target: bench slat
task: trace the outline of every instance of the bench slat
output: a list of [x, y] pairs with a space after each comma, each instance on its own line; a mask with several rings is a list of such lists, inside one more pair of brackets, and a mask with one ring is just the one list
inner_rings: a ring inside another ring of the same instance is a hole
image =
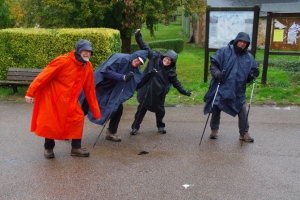
[[28, 81], [32, 82], [34, 80], [36, 76], [16, 76], [18, 77], [14, 76], [7, 76], [7, 80], [14, 81]]
[[41, 72], [14, 72], [16, 71], [12, 72], [13, 71], [8, 71], [7, 75], [16, 76], [36, 76]]
[[14, 67], [10, 68], [9, 69], [8, 71], [23, 72], [35, 72], [39, 73], [43, 70], [41, 69], [36, 69], [22, 68], [12, 68]]

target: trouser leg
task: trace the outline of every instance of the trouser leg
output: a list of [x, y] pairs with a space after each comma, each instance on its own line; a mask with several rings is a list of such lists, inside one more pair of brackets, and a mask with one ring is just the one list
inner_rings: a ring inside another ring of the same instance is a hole
[[242, 108], [239, 114], [238, 115], [238, 119], [239, 133], [242, 134], [247, 133], [249, 129], [249, 124], [247, 118], [246, 103], [242, 106]]
[[47, 149], [54, 149], [55, 145], [55, 141], [53, 139], [45, 138], [44, 148]]
[[140, 103], [137, 109], [137, 111], [135, 115], [135, 119], [132, 125], [132, 129], [134, 128], [139, 129], [143, 119], [147, 111], [147, 109], [143, 107], [142, 108]]
[[77, 149], [81, 148], [81, 139], [72, 139], [71, 147], [72, 145], [72, 147]]
[[219, 130], [220, 120], [221, 114], [221, 110], [217, 107], [215, 107], [211, 117], [210, 124], [211, 130]]
[[84, 113], [84, 115], [87, 115], [88, 113], [89, 106], [87, 100], [86, 99], [86, 97], [82, 103], [81, 107]]
[[117, 133], [118, 126], [123, 112], [123, 106], [121, 103], [118, 108], [111, 118], [110, 121], [108, 130], [112, 133], [112, 134]]
[[156, 117], [156, 120], [157, 128], [163, 127], [164, 129], [165, 125], [165, 122], [164, 124], [163, 119], [165, 115], [165, 111], [160, 113], [155, 113]]

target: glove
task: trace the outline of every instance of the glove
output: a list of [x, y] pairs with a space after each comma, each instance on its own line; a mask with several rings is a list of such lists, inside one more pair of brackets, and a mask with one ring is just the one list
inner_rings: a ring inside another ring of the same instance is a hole
[[217, 71], [214, 76], [216, 78], [220, 81], [218, 82], [221, 82], [224, 76], [224, 75], [221, 71]]
[[189, 91], [185, 91], [184, 94], [184, 95], [189, 96], [191, 96], [191, 90], [187, 90]]
[[254, 74], [249, 74], [247, 78], [247, 81], [248, 83], [251, 82], [251, 81], [256, 79], [256, 76], [252, 75]]
[[134, 74], [135, 73], [131, 72], [127, 74], [124, 76], [125, 83], [126, 82], [128, 82], [133, 78]]
[[152, 77], [157, 76], [155, 75], [159, 72], [155, 69], [157, 68], [152, 68], [154, 69], [148, 72], [151, 76]]
[[258, 69], [256, 70], [252, 70], [251, 72], [251, 76], [256, 77], [260, 76], [259, 75], [259, 70]]

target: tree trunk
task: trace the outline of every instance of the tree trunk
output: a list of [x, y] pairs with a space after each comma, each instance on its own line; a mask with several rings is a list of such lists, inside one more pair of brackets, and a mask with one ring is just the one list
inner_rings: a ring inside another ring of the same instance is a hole
[[122, 44], [122, 53], [126, 53], [131, 54], [131, 37], [129, 37], [121, 33], [120, 32]]

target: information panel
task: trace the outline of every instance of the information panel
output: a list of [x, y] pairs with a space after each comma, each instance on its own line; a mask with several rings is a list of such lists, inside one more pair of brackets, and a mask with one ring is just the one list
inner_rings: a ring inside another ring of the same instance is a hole
[[[246, 32], [252, 37], [253, 27], [254, 15], [254, 11], [210, 11], [209, 22], [209, 48], [216, 48], [218, 49], [225, 46], [232, 40], [236, 37], [239, 32]], [[249, 49], [251, 49], [251, 45], [250, 43]], [[252, 42], [252, 38], [249, 39], [251, 39]]]
[[283, 50], [287, 51], [300, 50], [300, 17], [288, 17], [288, 15], [285, 17], [274, 17], [272, 23], [272, 34], [271, 41], [270, 50]]

